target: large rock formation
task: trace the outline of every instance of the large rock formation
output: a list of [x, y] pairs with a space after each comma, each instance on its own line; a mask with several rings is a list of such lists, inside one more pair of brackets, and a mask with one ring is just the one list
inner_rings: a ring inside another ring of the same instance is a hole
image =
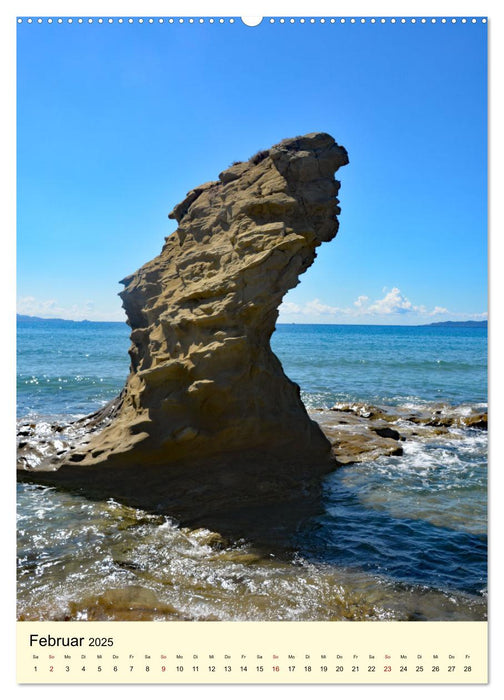
[[67, 453], [22, 474], [25, 479], [78, 488], [91, 495], [110, 496], [138, 506], [161, 510], [186, 521], [198, 515], [290, 498], [306, 491], [332, 467], [330, 444], [316, 423], [310, 420], [300, 399], [299, 388], [286, 377], [269, 344], [282, 298], [314, 260], [316, 247], [337, 235], [338, 185], [333, 173], [348, 162], [347, 153], [328, 134], [318, 133], [285, 140], [245, 162], [236, 163], [219, 175], [219, 180], [194, 188], [169, 216], [178, 221], [178, 229], [167, 238], [161, 254], [121, 282], [126, 286], [121, 295], [131, 328], [131, 371], [122, 394], [112, 406], [87, 423], [95, 428]]

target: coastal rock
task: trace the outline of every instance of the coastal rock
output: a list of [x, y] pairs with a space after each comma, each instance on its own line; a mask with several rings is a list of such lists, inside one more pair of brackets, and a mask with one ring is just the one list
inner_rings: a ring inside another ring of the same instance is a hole
[[286, 140], [220, 173], [219, 179], [194, 188], [169, 215], [179, 226], [166, 240], [161, 254], [122, 281], [126, 289], [120, 294], [131, 328], [131, 371], [121, 396], [87, 423], [93, 426], [70, 448], [36, 465], [24, 465], [20, 478], [77, 489], [91, 496], [113, 497], [136, 506], [162, 511], [184, 520], [269, 502], [274, 503], [309, 493], [314, 484], [335, 465], [330, 443], [317, 424], [310, 419], [300, 399], [299, 387], [288, 379], [269, 345], [283, 297], [315, 259], [317, 246], [334, 238], [338, 229], [338, 184], [333, 174], [348, 161], [347, 152], [327, 134], [317, 133]]
[[[346, 465], [361, 462], [369, 462], [383, 456], [402, 456], [404, 447], [397, 441], [404, 441], [406, 438], [396, 430], [387, 427], [382, 418], [383, 413], [377, 408], [373, 412], [379, 416], [375, 419], [365, 410], [363, 415], [358, 411], [353, 412], [344, 409], [340, 411], [334, 409], [328, 410], [319, 409], [313, 412], [312, 416], [318, 423], [331, 444], [333, 455], [339, 465]], [[391, 416], [389, 420], [393, 421], [395, 417]]]
[[399, 440], [401, 436], [399, 432], [387, 426], [377, 426], [372, 429], [377, 435], [383, 438], [389, 438], [395, 440]]
[[445, 404], [410, 406], [378, 406], [357, 402], [355, 403], [340, 403], [329, 409], [316, 409], [311, 412], [311, 417], [316, 420], [331, 443], [333, 455], [340, 465], [345, 465], [372, 461], [380, 457], [400, 456], [404, 453], [403, 443], [413, 441], [430, 441], [442, 436], [452, 440], [462, 439], [468, 430], [487, 430], [487, 413], [469, 405], [451, 406]]

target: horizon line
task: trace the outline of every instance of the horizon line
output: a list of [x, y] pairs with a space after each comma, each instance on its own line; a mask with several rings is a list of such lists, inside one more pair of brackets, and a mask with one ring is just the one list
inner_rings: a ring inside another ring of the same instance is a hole
[[[347, 326], [372, 326], [395, 327], [416, 327], [451, 324], [462, 325], [470, 323], [484, 324], [488, 324], [488, 319], [467, 319], [462, 321], [456, 321], [450, 320], [425, 323], [398, 324], [396, 323], [348, 323], [340, 322], [336, 323], [326, 322], [305, 322], [283, 321], [278, 322], [274, 325], [286, 325], [284, 326], [296, 325]], [[48, 317], [34, 316], [27, 314], [20, 314], [16, 312], [16, 321], [20, 317], [30, 319], [44, 321], [59, 321], [77, 323], [114, 323], [128, 325], [127, 319], [121, 321], [115, 320], [97, 320], [83, 319], [79, 320], [56, 317]]]

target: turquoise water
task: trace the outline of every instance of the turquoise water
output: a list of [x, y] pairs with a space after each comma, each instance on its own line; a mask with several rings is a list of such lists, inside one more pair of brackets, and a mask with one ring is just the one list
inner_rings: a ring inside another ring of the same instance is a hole
[[[404, 454], [340, 468], [324, 480], [324, 512], [291, 536], [292, 559], [281, 563], [253, 552], [245, 541], [219, 549], [219, 554], [202, 542], [199, 534], [189, 533], [171, 523], [108, 501], [101, 504], [46, 488], [23, 484], [18, 485], [19, 535], [19, 615], [44, 619], [90, 619], [95, 600], [109, 591], [135, 586], [163, 603], [176, 608], [184, 619], [338, 619], [453, 619], [484, 619], [486, 612], [486, 519], [487, 433], [473, 428], [453, 427], [446, 433], [404, 442]], [[403, 407], [451, 405], [462, 412], [470, 408], [485, 409], [487, 400], [487, 329], [418, 327], [279, 325], [271, 342], [289, 377], [298, 383], [308, 409], [329, 408], [337, 403], [363, 403]], [[92, 412], [117, 395], [128, 373], [129, 328], [121, 323], [26, 322], [18, 324], [18, 417], [39, 424], [48, 419], [66, 420]]]

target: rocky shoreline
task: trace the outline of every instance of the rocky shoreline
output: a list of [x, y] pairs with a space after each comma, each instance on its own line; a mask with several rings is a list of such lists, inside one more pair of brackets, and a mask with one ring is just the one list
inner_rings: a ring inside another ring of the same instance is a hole
[[[25, 598], [18, 619], [89, 620], [221, 620], [228, 605], [223, 603], [221, 612], [204, 612], [187, 604], [185, 565], [193, 577], [197, 566], [228, 570], [234, 587], [259, 575], [268, 581], [276, 576], [286, 577], [297, 591], [307, 577], [305, 595], [319, 591], [306, 613], [307, 619], [360, 620], [367, 619], [428, 620], [442, 611], [443, 619], [485, 619], [485, 600], [474, 596], [456, 597], [448, 591], [424, 589], [383, 583], [378, 587], [366, 574], [328, 567], [323, 564], [299, 568], [290, 542], [294, 531], [289, 522], [292, 505], [274, 504], [269, 512], [251, 513], [248, 523], [242, 512], [235, 522], [239, 527], [227, 530], [208, 518], [206, 528], [192, 522], [186, 526], [165, 515], [156, 515], [123, 505], [119, 500], [95, 500], [81, 499], [63, 490], [35, 489], [36, 509], [50, 505], [49, 518], [54, 518], [57, 511], [67, 511], [70, 519], [68, 537], [81, 531], [82, 515], [86, 513], [87, 528], [96, 528], [100, 554], [117, 573], [105, 583], [89, 583], [66, 593], [68, 600], [64, 603], [35, 596]], [[367, 480], [383, 467], [383, 456], [390, 469], [396, 459], [399, 466], [403, 447], [406, 461], [409, 443], [415, 451], [415, 441], [440, 447], [476, 437], [485, 431], [487, 416], [478, 406], [450, 406], [431, 404], [420, 407], [382, 406], [354, 402], [309, 412], [331, 443], [336, 468], [343, 480], [359, 473]], [[19, 459], [25, 481], [38, 482], [36, 471], [37, 462], [72, 446], [72, 440], [89, 439], [89, 418], [64, 424], [49, 421], [18, 421]], [[194, 600], [200, 600], [203, 585], [214, 603], [216, 593], [210, 584], [200, 584], [195, 580]], [[79, 570], [79, 563], [63, 560], [61, 576], [66, 581], [67, 571]], [[248, 615], [245, 602], [241, 606], [233, 599], [234, 616]], [[30, 552], [25, 568], [37, 565]], [[295, 518], [305, 515], [296, 503]], [[258, 618], [269, 613], [254, 609]], [[60, 565], [57, 555], [53, 576]], [[158, 543], [151, 551], [151, 538]], [[252, 594], [250, 604], [257, 602]], [[338, 476], [333, 472], [327, 480]]]
[[[407, 440], [428, 440], [453, 434], [453, 429], [468, 429], [487, 430], [488, 413], [467, 405], [453, 406], [442, 404], [427, 404], [421, 407], [393, 406], [377, 406], [366, 403], [340, 403], [329, 409], [322, 408], [309, 411], [309, 415], [319, 426], [329, 441], [336, 466], [372, 461], [382, 456], [402, 456], [402, 444]], [[22, 419], [18, 422], [17, 437], [17, 466], [22, 480], [33, 481], [28, 476], [58, 456], [74, 449], [83, 449], [95, 432], [99, 432], [111, 419], [114, 404], [110, 404], [105, 409], [81, 420], [58, 423], [47, 421], [34, 422]]]
[[431, 440], [444, 436], [453, 435], [453, 429], [473, 428], [480, 430], [487, 430], [487, 413], [466, 405], [456, 407], [439, 404], [412, 407], [404, 406], [376, 406], [365, 403], [341, 403], [328, 410], [321, 409], [310, 412], [311, 417], [318, 422], [324, 433], [331, 443], [332, 453], [339, 465], [343, 465], [374, 460], [381, 456], [401, 456], [403, 452], [403, 443], [407, 440]]

